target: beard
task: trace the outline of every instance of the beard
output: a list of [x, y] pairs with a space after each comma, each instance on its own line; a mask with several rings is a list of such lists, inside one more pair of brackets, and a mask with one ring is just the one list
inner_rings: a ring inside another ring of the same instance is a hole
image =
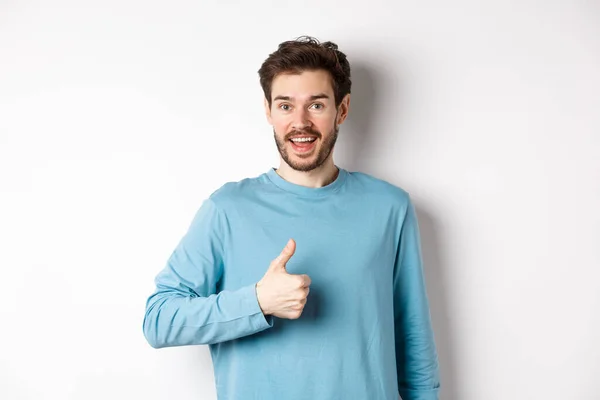
[[283, 140], [279, 139], [274, 129], [273, 129], [275, 141], [279, 152], [283, 160], [293, 169], [297, 171], [306, 172], [316, 169], [325, 163], [325, 162], [331, 155], [338, 137], [339, 127], [336, 123], [333, 129], [322, 142], [317, 151], [316, 157], [312, 154], [303, 162], [297, 159], [293, 159], [288, 152], [286, 144], [288, 144], [290, 137], [300, 134], [309, 134], [317, 136], [317, 140], [322, 140], [323, 135], [319, 132], [310, 128], [300, 131], [293, 131], [286, 135]]

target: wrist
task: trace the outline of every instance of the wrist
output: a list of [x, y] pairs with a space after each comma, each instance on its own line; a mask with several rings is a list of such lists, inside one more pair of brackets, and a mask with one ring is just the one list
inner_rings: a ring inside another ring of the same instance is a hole
[[270, 313], [268, 310], [261, 301], [261, 297], [259, 293], [260, 291], [261, 285], [262, 285], [260, 281], [255, 284], [255, 291], [258, 304], [261, 310], [265, 316], [270, 315]]

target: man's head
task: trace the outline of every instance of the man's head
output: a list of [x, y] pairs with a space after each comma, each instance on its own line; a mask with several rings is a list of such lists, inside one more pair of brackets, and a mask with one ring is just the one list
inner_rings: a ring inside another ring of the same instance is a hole
[[[259, 71], [260, 81], [265, 97], [265, 111], [269, 122], [273, 127], [276, 144], [283, 160], [292, 168], [299, 171], [310, 171], [322, 165], [331, 157], [337, 138], [339, 127], [347, 117], [349, 107], [351, 83], [350, 76], [350, 66], [344, 53], [340, 52], [336, 44], [331, 42], [320, 43], [317, 39], [305, 36], [292, 41], [283, 42], [264, 62]], [[292, 142], [292, 137], [306, 137], [313, 142]]]

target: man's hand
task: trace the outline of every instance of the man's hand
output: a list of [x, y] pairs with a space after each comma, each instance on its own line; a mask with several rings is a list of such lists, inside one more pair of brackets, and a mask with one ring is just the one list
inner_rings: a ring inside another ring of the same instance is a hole
[[311, 283], [311, 279], [306, 275], [289, 274], [286, 269], [286, 264], [295, 252], [296, 244], [294, 240], [290, 239], [285, 247], [278, 257], [273, 260], [264, 276], [256, 285], [256, 291], [259, 304], [264, 315], [273, 315], [281, 318], [292, 319], [296, 319], [300, 317], [306, 303], [309, 287]]

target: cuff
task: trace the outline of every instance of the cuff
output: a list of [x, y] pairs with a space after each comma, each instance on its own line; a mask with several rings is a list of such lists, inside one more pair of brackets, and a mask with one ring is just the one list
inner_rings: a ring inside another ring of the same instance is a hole
[[399, 389], [399, 393], [402, 400], [439, 400], [439, 387], [431, 389], [421, 389], [417, 390], [411, 389]]
[[254, 283], [238, 289], [243, 300], [243, 307], [244, 313], [250, 317], [250, 322], [256, 331], [264, 330], [273, 326], [273, 316], [271, 315], [265, 316], [260, 307], [256, 292], [256, 284]]

